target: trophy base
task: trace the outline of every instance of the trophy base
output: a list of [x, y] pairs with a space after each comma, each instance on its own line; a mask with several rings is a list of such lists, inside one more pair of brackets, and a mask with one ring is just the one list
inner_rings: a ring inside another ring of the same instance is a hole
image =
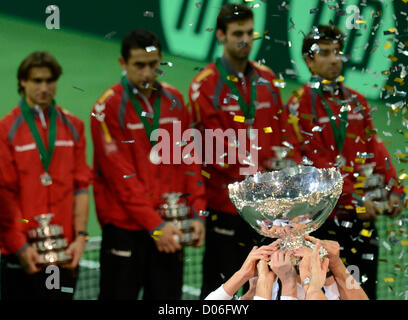
[[[309, 248], [313, 250], [315, 246], [312, 242], [305, 240], [303, 235], [299, 236], [293, 237], [288, 237], [282, 238], [282, 242], [280, 246], [279, 245], [279, 250], [290, 251], [294, 251], [301, 248]], [[293, 257], [292, 255], [291, 259], [292, 265], [297, 266], [300, 262], [303, 259], [299, 257]], [[326, 257], [328, 253], [327, 252], [323, 247], [320, 247], [319, 252], [319, 256], [322, 258]]]

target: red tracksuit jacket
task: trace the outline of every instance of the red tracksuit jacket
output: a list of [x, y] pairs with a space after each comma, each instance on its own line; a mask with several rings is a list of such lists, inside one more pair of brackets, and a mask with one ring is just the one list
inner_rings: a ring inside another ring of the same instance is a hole
[[[262, 165], [265, 160], [275, 156], [272, 146], [284, 146], [281, 142], [286, 141], [293, 145], [296, 141], [294, 134], [290, 126], [282, 130], [282, 124], [287, 122], [288, 111], [282, 112], [282, 103], [279, 88], [273, 84], [276, 78], [272, 70], [251, 61], [245, 73], [246, 86], [243, 87], [241, 81], [235, 82], [246, 103], [249, 103], [251, 88], [251, 81], [256, 77], [263, 77], [262, 84], [257, 85], [256, 113], [253, 128], [258, 130], [258, 143], [257, 148], [261, 148], [258, 152], [258, 161], [257, 165], [258, 171], [262, 170]], [[221, 129], [225, 131], [231, 128], [237, 133], [238, 129], [248, 129], [248, 124], [234, 121], [234, 115], [244, 116], [236, 100], [230, 98], [231, 92], [220, 76], [219, 72], [216, 70], [215, 63], [211, 63], [194, 78], [189, 89], [189, 98], [195, 117], [195, 122], [202, 123], [198, 126], [202, 129]], [[219, 159], [214, 159], [213, 164], [205, 166], [203, 169], [210, 173], [210, 177], [205, 179], [208, 207], [213, 209], [232, 214], [238, 214], [228, 195], [228, 184], [243, 180], [245, 176], [240, 174], [240, 168], [249, 167], [237, 161], [227, 167], [222, 164], [218, 164]], [[300, 153], [295, 148], [290, 154], [296, 161], [300, 161]], [[247, 150], [251, 152], [249, 148], [252, 144], [247, 138], [246, 142]], [[272, 133], [268, 133], [267, 127], [272, 128]], [[226, 68], [234, 75], [235, 71]], [[223, 160], [227, 162], [227, 157]]]
[[[51, 186], [42, 186], [40, 176], [44, 171], [34, 139], [23, 116], [19, 106], [9, 112], [0, 122], [0, 149], [1, 153], [0, 166], [0, 191], [2, 195], [0, 199], [0, 233], [3, 244], [2, 253], [7, 254], [15, 253], [24, 246], [27, 241], [27, 230], [40, 226], [33, 218], [37, 215], [45, 213], [55, 214], [50, 223], [63, 226], [65, 236], [70, 244], [74, 237], [74, 221], [73, 212], [74, 194], [88, 191], [88, 186], [91, 182], [91, 172], [89, 167], [86, 163], [86, 146], [83, 122], [79, 119], [57, 105], [57, 134], [54, 152], [49, 169], [53, 182]], [[38, 113], [32, 109], [37, 127], [46, 146], [48, 146], [48, 129], [43, 129]], [[48, 126], [49, 118], [45, 111], [45, 118]], [[17, 219], [27, 219], [28, 223], [21, 222]]]
[[[200, 172], [200, 165], [196, 164], [188, 165], [181, 160], [181, 164], [154, 164], [148, 159], [152, 147], [145, 131], [143, 125], [126, 92], [121, 84], [115, 84], [104, 93], [96, 102], [93, 109], [93, 114], [104, 114], [104, 119], [91, 118], [91, 128], [94, 147], [94, 193], [98, 219], [102, 227], [109, 223], [121, 228], [131, 230], [145, 230], [152, 231], [160, 227], [163, 221], [157, 210], [159, 206], [164, 203], [163, 194], [171, 192], [179, 192], [185, 195], [188, 205], [192, 208], [191, 215], [204, 220], [204, 216], [199, 216], [200, 210], [205, 210], [204, 186]], [[171, 148], [179, 150], [175, 144], [181, 142], [181, 137], [173, 137], [173, 122], [181, 120], [181, 134], [190, 126], [190, 115], [184, 104], [182, 95], [176, 88], [164, 83], [156, 84], [156, 89], [148, 101], [153, 107], [155, 99], [162, 98], [159, 127], [168, 131], [169, 135]], [[139, 95], [135, 95], [145, 112], [150, 113], [146, 103]]]
[[[374, 173], [383, 174], [387, 185], [391, 178], [396, 182], [391, 191], [402, 195], [402, 188], [397, 185], [396, 170], [391, 161], [391, 157], [386, 148], [377, 135], [373, 134], [374, 130], [367, 101], [360, 93], [346, 87], [346, 99], [352, 96], [363, 106], [363, 110], [353, 101], [349, 102], [351, 109], [348, 113], [348, 124], [346, 130], [346, 138], [341, 155], [348, 161], [341, 169], [342, 175], [348, 174], [344, 179], [343, 192], [333, 213], [329, 218], [333, 218], [338, 208], [355, 209], [356, 205], [353, 201], [353, 193], [358, 194], [359, 184], [361, 184], [353, 174], [358, 171], [358, 166], [363, 160], [357, 156], [357, 152], [364, 153], [371, 153], [373, 158], [365, 160], [365, 163], [376, 162]], [[336, 145], [329, 118], [319, 95], [313, 94], [312, 90], [308, 85], [304, 85], [297, 92], [296, 96], [292, 95], [289, 100], [288, 105], [290, 112], [298, 117], [299, 121], [296, 130], [301, 146], [302, 154], [312, 161], [314, 166], [320, 168], [328, 168], [333, 166], [339, 153]], [[340, 100], [340, 96], [333, 96], [325, 91], [324, 95], [331, 108], [333, 115], [340, 115], [340, 105], [329, 99], [334, 97]], [[323, 130], [311, 130], [318, 126]], [[388, 166], [385, 158], [389, 159]], [[339, 125], [339, 119], [336, 124]]]

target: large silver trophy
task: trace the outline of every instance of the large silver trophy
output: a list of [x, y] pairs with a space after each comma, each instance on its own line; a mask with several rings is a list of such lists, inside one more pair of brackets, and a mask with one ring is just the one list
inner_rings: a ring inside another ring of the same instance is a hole
[[[303, 166], [299, 165], [278, 171], [263, 173], [257, 173], [240, 182], [236, 182], [228, 186], [230, 198], [234, 204], [242, 218], [248, 223], [260, 234], [267, 237], [282, 239], [280, 249], [291, 251], [303, 247], [314, 248], [313, 244], [304, 239], [304, 235], [316, 230], [323, 224], [334, 208], [342, 192], [343, 182], [340, 172], [336, 168], [320, 169], [310, 166]], [[328, 253], [322, 247], [319, 255], [323, 256]], [[292, 258], [292, 263], [297, 264], [300, 260]]]
[[182, 193], [167, 193], [163, 195], [166, 199], [166, 203], [159, 207], [159, 212], [162, 217], [165, 221], [172, 222], [183, 233], [183, 237], [181, 239], [177, 239], [182, 246], [188, 246], [194, 244], [192, 223], [192, 219], [189, 219], [188, 216], [190, 208], [183, 202], [180, 202]]
[[68, 262], [72, 259], [66, 255], [65, 251], [68, 245], [67, 241], [63, 234], [63, 227], [58, 225], [50, 225], [50, 221], [55, 214], [50, 213], [46, 214], [42, 214], [33, 218], [39, 223], [39, 227], [29, 230], [28, 233], [29, 242], [33, 244], [37, 250], [43, 262], [42, 265], [57, 264], [63, 264]]

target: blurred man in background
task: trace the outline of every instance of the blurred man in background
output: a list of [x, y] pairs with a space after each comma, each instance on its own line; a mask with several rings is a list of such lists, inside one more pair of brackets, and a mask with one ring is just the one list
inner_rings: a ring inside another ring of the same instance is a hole
[[[166, 222], [159, 213], [159, 206], [164, 205], [165, 193], [181, 193], [189, 204], [196, 247], [201, 247], [205, 236], [204, 217], [199, 212], [205, 209], [204, 188], [200, 179], [200, 168], [198, 164], [173, 163], [174, 155], [180, 149], [181, 141], [173, 139], [173, 122], [180, 122], [182, 133], [189, 128], [191, 122], [189, 113], [184, 104], [182, 95], [177, 89], [165, 83], [156, 81], [162, 55], [160, 44], [155, 34], [145, 30], [135, 30], [126, 36], [122, 43], [122, 54], [119, 60], [121, 66], [125, 71], [119, 83], [106, 90], [94, 105], [91, 121], [91, 128], [94, 147], [94, 190], [97, 215], [102, 229], [100, 299], [136, 299], [143, 288], [143, 299], [181, 299], [182, 292], [183, 258], [183, 251], [178, 239], [183, 236], [179, 228], [170, 222]], [[157, 140], [153, 132], [159, 128], [168, 132], [172, 140], [166, 146], [170, 148], [159, 153], [154, 147]], [[170, 160], [167, 165], [164, 160], [167, 156]]]
[[[25, 58], [20, 65], [17, 73], [18, 83], [18, 91], [22, 96], [18, 106], [11, 110], [0, 122], [0, 194], [1, 192], [0, 232], [3, 242], [1, 262], [1, 293], [3, 299], [72, 299], [78, 275], [78, 263], [84, 251], [87, 238], [87, 228], [89, 203], [88, 186], [91, 181], [91, 172], [86, 162], [86, 151], [84, 125], [82, 121], [57, 105], [54, 99], [57, 87], [57, 82], [63, 70], [55, 58], [47, 52], [34, 52]], [[73, 289], [68, 293], [53, 289], [47, 289], [46, 282], [47, 275], [44, 269], [44, 257], [28, 240], [28, 230], [39, 227], [34, 217], [46, 213], [53, 213], [51, 224], [62, 226], [69, 245], [65, 254], [72, 259], [60, 269], [59, 285]]]

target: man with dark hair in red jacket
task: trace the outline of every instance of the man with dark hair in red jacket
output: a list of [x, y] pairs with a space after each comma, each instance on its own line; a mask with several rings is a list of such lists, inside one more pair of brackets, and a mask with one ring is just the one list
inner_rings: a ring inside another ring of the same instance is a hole
[[[145, 30], [134, 30], [122, 41], [122, 54], [119, 61], [124, 71], [120, 82], [110, 88], [99, 98], [94, 106], [91, 127], [94, 149], [94, 190], [97, 215], [102, 228], [100, 299], [137, 299], [139, 292], [143, 288], [144, 299], [181, 299], [182, 292], [183, 258], [183, 251], [177, 237], [183, 236], [180, 230], [175, 224], [165, 221], [159, 213], [160, 206], [164, 204], [165, 193], [179, 193], [189, 206], [196, 246], [202, 246], [205, 231], [204, 216], [199, 213], [205, 209], [204, 187], [201, 180], [200, 167], [197, 163], [188, 165], [186, 159], [179, 158], [182, 144], [181, 133], [188, 130], [191, 122], [189, 113], [184, 104], [182, 94], [175, 88], [166, 83], [156, 81], [162, 55], [159, 41], [153, 33]], [[169, 140], [167, 144], [157, 138], [155, 132], [169, 132]], [[175, 130], [176, 123], [180, 129], [180, 138]], [[156, 148], [159, 144], [165, 147], [160, 152]]]
[[[319, 26], [313, 28], [304, 39], [302, 51], [305, 61], [313, 75], [310, 82], [299, 89], [289, 100], [288, 107], [292, 116], [296, 116], [298, 120], [295, 130], [301, 145], [302, 154], [318, 168], [339, 167], [344, 177], [343, 192], [336, 207], [326, 222], [312, 235], [321, 239], [332, 239], [338, 241], [342, 247], [341, 256], [347, 265], [356, 265], [359, 269], [362, 286], [369, 297], [374, 300], [376, 293], [376, 282], [378, 247], [378, 241], [374, 222], [381, 211], [393, 217], [397, 216], [402, 209], [402, 189], [396, 177], [396, 171], [391, 161], [391, 157], [375, 131], [371, 119], [370, 111], [367, 101], [360, 93], [347, 87], [342, 83], [344, 79], [341, 75], [344, 54], [342, 52], [344, 37], [341, 31], [335, 26]], [[384, 186], [378, 186], [380, 193], [386, 193], [388, 200], [387, 209], [379, 207], [379, 203], [366, 190], [373, 181], [373, 177], [383, 179]], [[371, 177], [369, 165], [376, 176]]]
[[72, 299], [73, 294], [54, 289], [48, 290], [45, 283], [48, 276], [43, 268], [45, 256], [41, 255], [35, 247], [28, 242], [28, 230], [40, 227], [34, 218], [45, 213], [54, 213], [50, 224], [62, 226], [68, 246], [65, 252], [67, 256], [72, 258], [71, 262], [60, 267], [60, 285], [74, 290], [78, 274], [78, 264], [86, 245], [89, 200], [88, 187], [91, 181], [91, 172], [85, 157], [86, 152], [84, 126], [82, 121], [57, 105], [54, 100], [58, 79], [63, 71], [54, 57], [47, 52], [34, 52], [25, 58], [18, 68], [18, 90], [22, 97], [19, 105], [10, 111], [0, 122], [0, 148], [1, 152], [0, 167], [0, 231], [2, 243], [1, 272], [2, 299]]
[[[205, 179], [209, 215], [207, 219], [206, 247], [203, 264], [203, 282], [201, 297], [205, 298], [209, 293], [217, 288], [237, 270], [254, 245], [258, 245], [264, 239], [252, 229], [239, 215], [228, 195], [228, 184], [243, 180], [247, 174], [254, 174], [257, 170], [268, 169], [277, 169], [270, 166], [271, 160], [275, 155], [273, 147], [282, 147], [290, 151], [290, 156], [300, 160], [293, 145], [294, 135], [290, 127], [284, 132], [280, 126], [288, 120], [282, 110], [282, 103], [279, 88], [282, 82], [277, 79], [273, 71], [265, 66], [249, 60], [254, 38], [254, 24], [252, 11], [245, 5], [228, 4], [222, 7], [217, 19], [216, 36], [224, 47], [223, 56], [207, 66], [193, 79], [189, 91], [189, 100], [195, 115], [195, 120], [203, 131], [214, 130], [233, 131], [238, 138], [235, 144], [239, 155], [230, 162], [229, 157], [215, 158], [204, 168], [209, 174], [209, 178]], [[225, 141], [225, 146], [230, 154], [231, 141]], [[207, 145], [205, 149], [206, 156], [214, 150]], [[241, 131], [247, 132], [242, 139]]]

